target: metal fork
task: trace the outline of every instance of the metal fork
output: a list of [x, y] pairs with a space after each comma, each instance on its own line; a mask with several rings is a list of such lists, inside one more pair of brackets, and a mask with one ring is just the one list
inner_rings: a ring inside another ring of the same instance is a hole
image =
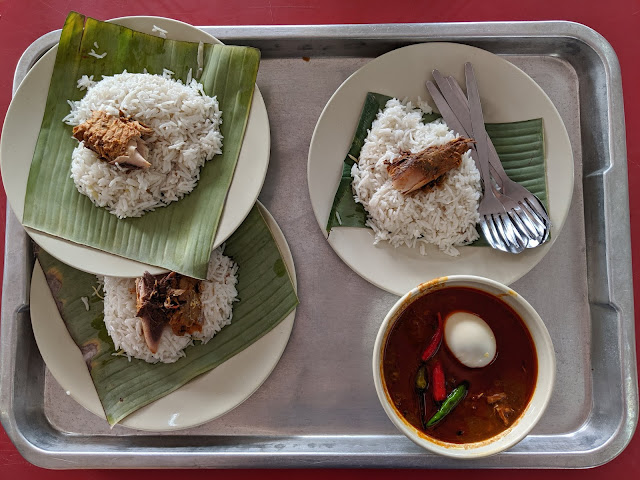
[[[534, 248], [547, 240], [551, 225], [546, 209], [538, 197], [521, 185], [509, 178], [503, 168], [491, 139], [487, 136], [489, 161], [491, 173], [500, 191], [503, 195], [502, 199], [505, 203], [506, 209], [526, 240], [526, 248]], [[444, 77], [438, 70], [434, 70], [433, 75], [437, 85], [442, 91], [445, 99], [460, 123], [463, 131], [458, 133], [464, 134], [471, 131], [471, 119], [469, 113], [469, 102], [457, 81], [452, 76]]]
[[[516, 182], [509, 179], [503, 169], [492, 142], [485, 132], [485, 136], [489, 149], [489, 166], [499, 194], [499, 198], [505, 205], [507, 214], [516, 229], [515, 235], [519, 244], [513, 248], [518, 249], [520, 244], [524, 244], [528, 248], [532, 248], [541, 244], [548, 238], [550, 223], [545, 209], [537, 197]], [[455, 131], [462, 135], [473, 137], [468, 132], [472, 131], [468, 100], [457, 82], [451, 77], [444, 77], [435, 69], [432, 74], [442, 93], [431, 82], [427, 82], [427, 86], [446, 123]]]
[[[488, 163], [480, 158], [477, 145], [471, 149], [471, 155], [481, 174], [484, 186], [482, 199], [479, 206], [479, 213], [481, 217], [480, 225], [485, 237], [492, 248], [511, 253], [520, 253], [525, 249], [528, 243], [526, 239], [514, 224], [505, 206], [509, 199], [496, 190], [491, 179]], [[449, 127], [460, 134], [469, 137], [473, 136], [463, 128], [448, 103], [440, 92], [432, 82], [427, 82], [427, 87], [431, 95]], [[469, 117], [468, 109], [465, 116]]]
[[518, 227], [509, 213], [508, 197], [500, 198], [494, 190], [489, 169], [489, 151], [481, 104], [473, 69], [471, 63], [465, 63], [465, 74], [469, 99], [469, 106], [471, 125], [471, 130], [476, 141], [475, 148], [484, 186], [484, 194], [478, 209], [481, 218], [480, 222], [481, 228], [487, 239], [494, 247], [503, 250], [501, 246], [506, 246], [508, 252], [519, 253], [527, 247], [528, 243], [518, 230]]
[[[512, 253], [520, 253], [525, 249], [528, 243], [512, 222], [504, 205], [505, 198], [494, 187], [489, 174], [485, 176], [485, 171], [488, 172], [489, 166], [480, 162], [475, 146], [470, 149], [473, 160], [482, 176], [485, 187], [482, 202], [485, 206], [480, 213], [483, 217], [487, 213], [491, 214], [489, 222], [480, 222], [481, 228], [487, 240], [492, 248]], [[450, 128], [462, 135], [471, 136], [461, 126], [449, 105], [435, 85], [431, 82], [427, 82], [427, 87], [439, 110]]]

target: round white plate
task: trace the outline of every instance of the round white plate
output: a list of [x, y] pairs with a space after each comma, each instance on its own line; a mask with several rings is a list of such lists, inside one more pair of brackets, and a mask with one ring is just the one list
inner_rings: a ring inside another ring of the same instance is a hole
[[[3, 180], [8, 200], [16, 216], [21, 220], [23, 216], [27, 179], [45, 107], [48, 89], [57, 51], [57, 44], [37, 62], [23, 80], [13, 98], [6, 115], [0, 145], [0, 156]], [[264, 182], [269, 161], [270, 147], [270, 129], [265, 103], [256, 85], [243, 144], [214, 241], [214, 248], [223, 243], [239, 226], [253, 207]], [[92, 273], [114, 276], [127, 277], [141, 276], [145, 270], [153, 274], [164, 273], [166, 269], [148, 265], [75, 243], [29, 228], [25, 229], [37, 244], [58, 259], [76, 268]], [[158, 17], [124, 17], [109, 21], [143, 32], [150, 33], [154, 25], [167, 30], [167, 38], [198, 42], [221, 44], [218, 40], [193, 26], [175, 20]], [[78, 79], [68, 79], [73, 82]]]
[[566, 129], [555, 107], [540, 87], [525, 73], [507, 61], [489, 52], [462, 44], [442, 43], [425, 43], [412, 45], [392, 51], [375, 59], [358, 70], [341, 85], [326, 105], [317, 123], [310, 146], [308, 161], [308, 183], [313, 210], [320, 227], [326, 236], [326, 225], [342, 171], [343, 160], [350, 146], [367, 92], [375, 92], [399, 98], [431, 100], [425, 85], [435, 67], [444, 74], [453, 76], [464, 86], [464, 62], [473, 62], [480, 93], [485, 120], [492, 123], [544, 118], [546, 162], [550, 216], [553, 224], [549, 241], [540, 247], [515, 255], [497, 251], [487, 247], [460, 247], [461, 256], [453, 257], [442, 254], [434, 245], [424, 257], [416, 249], [391, 247], [388, 243], [373, 245], [374, 235], [370, 229], [341, 227], [333, 228], [328, 238], [329, 243], [342, 260], [366, 280], [392, 293], [402, 295], [420, 283], [438, 277], [456, 274], [469, 274], [487, 277], [508, 285], [528, 272], [544, 257], [557, 237], [567, 216], [573, 191], [573, 155]]
[[[150, 431], [162, 431], [182, 429], [199, 425], [223, 415], [242, 403], [258, 389], [274, 369], [284, 351], [291, 333], [295, 316], [295, 310], [275, 328], [250, 346], [216, 368], [198, 377], [174, 392], [142, 408], [124, 419], [118, 424], [133, 428]], [[81, 352], [71, 338], [59, 313], [40, 265], [36, 261], [31, 282], [30, 305], [32, 327], [39, 350], [49, 370], [64, 390], [81, 405], [99, 417], [106, 418]], [[272, 216], [262, 205], [258, 203], [286, 264], [296, 290], [297, 283], [293, 259], [285, 237]]]

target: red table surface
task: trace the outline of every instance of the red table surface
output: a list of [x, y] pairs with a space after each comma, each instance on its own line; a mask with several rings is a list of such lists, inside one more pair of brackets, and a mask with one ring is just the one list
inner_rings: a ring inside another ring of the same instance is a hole
[[[0, 122], [3, 122], [10, 101], [14, 69], [21, 54], [36, 38], [52, 30], [61, 28], [68, 12], [73, 10], [101, 19], [130, 15], [151, 15], [171, 17], [194, 25], [247, 25], [385, 23], [482, 21], [567, 20], [585, 24], [602, 34], [613, 46], [621, 64], [627, 132], [640, 131], [640, 95], [640, 65], [638, 53], [640, 46], [640, 0], [493, 0], [450, 0], [444, 1], [380, 0], [360, 1], [338, 0], [173, 0], [140, 0], [127, 2], [123, 0], [89, 1], [65, 0], [0, 0]], [[0, 428], [0, 478], [86, 479], [107, 478], [113, 475], [134, 475], [138, 478], [171, 479], [183, 474], [195, 479], [209, 477], [210, 471], [152, 471], [118, 472], [92, 470], [49, 471], [33, 466], [21, 457], [4, 431]], [[627, 448], [616, 458], [604, 466], [589, 470], [519, 471], [468, 471], [432, 472], [450, 479], [463, 478], [483, 479], [532, 478], [544, 474], [551, 480], [558, 478], [599, 478], [607, 475], [623, 475], [629, 479], [640, 473], [640, 434], [636, 434]], [[627, 146], [631, 216], [631, 239], [633, 247], [640, 248], [640, 222], [634, 208], [640, 206], [640, 145], [628, 134]], [[335, 470], [330, 472], [333, 478], [375, 479], [392, 477], [408, 480], [432, 473], [415, 470]], [[322, 478], [328, 473], [321, 470], [233, 470], [223, 473], [230, 478], [279, 478], [283, 476], [304, 475], [307, 479]], [[636, 312], [640, 307], [640, 265], [635, 257], [633, 263]], [[0, 224], [3, 231], [0, 237], [0, 247], [4, 256], [4, 233], [6, 197], [3, 189], [0, 193]]]

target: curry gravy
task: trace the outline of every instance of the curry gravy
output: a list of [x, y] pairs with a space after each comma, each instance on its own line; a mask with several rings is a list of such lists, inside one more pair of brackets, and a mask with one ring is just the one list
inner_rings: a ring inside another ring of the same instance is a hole
[[[486, 440], [507, 429], [522, 413], [532, 397], [537, 377], [537, 358], [533, 341], [529, 332], [518, 314], [499, 298], [476, 289], [465, 287], [446, 287], [428, 293], [414, 301], [399, 315], [387, 336], [383, 354], [383, 374], [385, 386], [393, 403], [402, 416], [417, 429], [441, 441], [460, 444]], [[496, 339], [497, 353], [493, 362], [484, 368], [470, 368], [461, 364], [449, 350], [443, 340], [435, 356], [426, 363], [429, 381], [429, 385], [425, 394], [425, 416], [427, 420], [435, 414], [440, 406], [433, 400], [431, 371], [435, 361], [440, 361], [444, 370], [447, 395], [463, 381], [469, 382], [469, 390], [465, 398], [439, 424], [425, 430], [421, 416], [420, 397], [415, 388], [416, 375], [421, 363], [421, 354], [432, 338], [437, 328], [437, 312], [441, 313], [443, 320], [455, 311], [467, 311], [478, 315], [491, 327]]]

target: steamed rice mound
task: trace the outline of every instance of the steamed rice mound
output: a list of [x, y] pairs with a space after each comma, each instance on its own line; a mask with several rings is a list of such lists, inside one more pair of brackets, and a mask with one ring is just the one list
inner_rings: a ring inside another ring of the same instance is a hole
[[180, 199], [193, 190], [199, 180], [200, 170], [204, 163], [222, 152], [222, 136], [219, 130], [221, 115], [217, 99], [206, 95], [201, 84], [192, 79], [186, 85], [171, 78], [172, 71], [165, 71], [163, 75], [125, 73], [105, 77], [96, 84], [85, 76], [78, 83], [79, 88], [88, 88], [86, 95], [79, 101], [71, 102], [71, 112], [64, 120], [68, 125], [77, 126], [91, 118], [93, 111], [101, 110], [116, 117], [120, 111], [154, 130], [154, 134], [145, 140], [149, 150], [148, 160], [152, 166], [146, 169], [130, 169], [111, 165], [99, 159], [97, 154], [79, 142], [72, 154], [71, 176], [79, 192], [89, 197], [95, 205], [106, 208], [120, 218], [136, 217]]
[[427, 103], [420, 103], [420, 108], [416, 108], [410, 103], [391, 98], [378, 114], [366, 138], [357, 163], [353, 165], [351, 173], [355, 200], [363, 205], [368, 214], [367, 225], [375, 232], [374, 245], [386, 240], [394, 247], [406, 245], [411, 248], [419, 248], [420, 254], [425, 254], [427, 244], [435, 244], [443, 253], [454, 256], [459, 255], [458, 246], [469, 244], [479, 237], [475, 227], [479, 221], [478, 206], [481, 195], [480, 175], [468, 151], [463, 155], [461, 166], [448, 171], [439, 186], [405, 195], [393, 188], [385, 161], [393, 162], [401, 150], [415, 153], [433, 145], [442, 145], [458, 137], [441, 119], [427, 124], [422, 123], [422, 114], [432, 112]]
[[148, 348], [143, 335], [141, 319], [136, 316], [136, 304], [135, 279], [104, 276], [104, 319], [107, 331], [114, 343], [115, 349], [127, 356], [153, 363], [161, 362], [172, 363], [185, 356], [184, 349], [196, 340], [206, 343], [218, 332], [232, 321], [232, 303], [237, 300], [237, 264], [223, 254], [221, 246], [212, 252], [207, 275], [207, 280], [202, 282], [201, 299], [203, 306], [204, 320], [202, 331], [182, 336], [175, 335], [169, 327], [164, 329], [157, 352], [153, 354]]

